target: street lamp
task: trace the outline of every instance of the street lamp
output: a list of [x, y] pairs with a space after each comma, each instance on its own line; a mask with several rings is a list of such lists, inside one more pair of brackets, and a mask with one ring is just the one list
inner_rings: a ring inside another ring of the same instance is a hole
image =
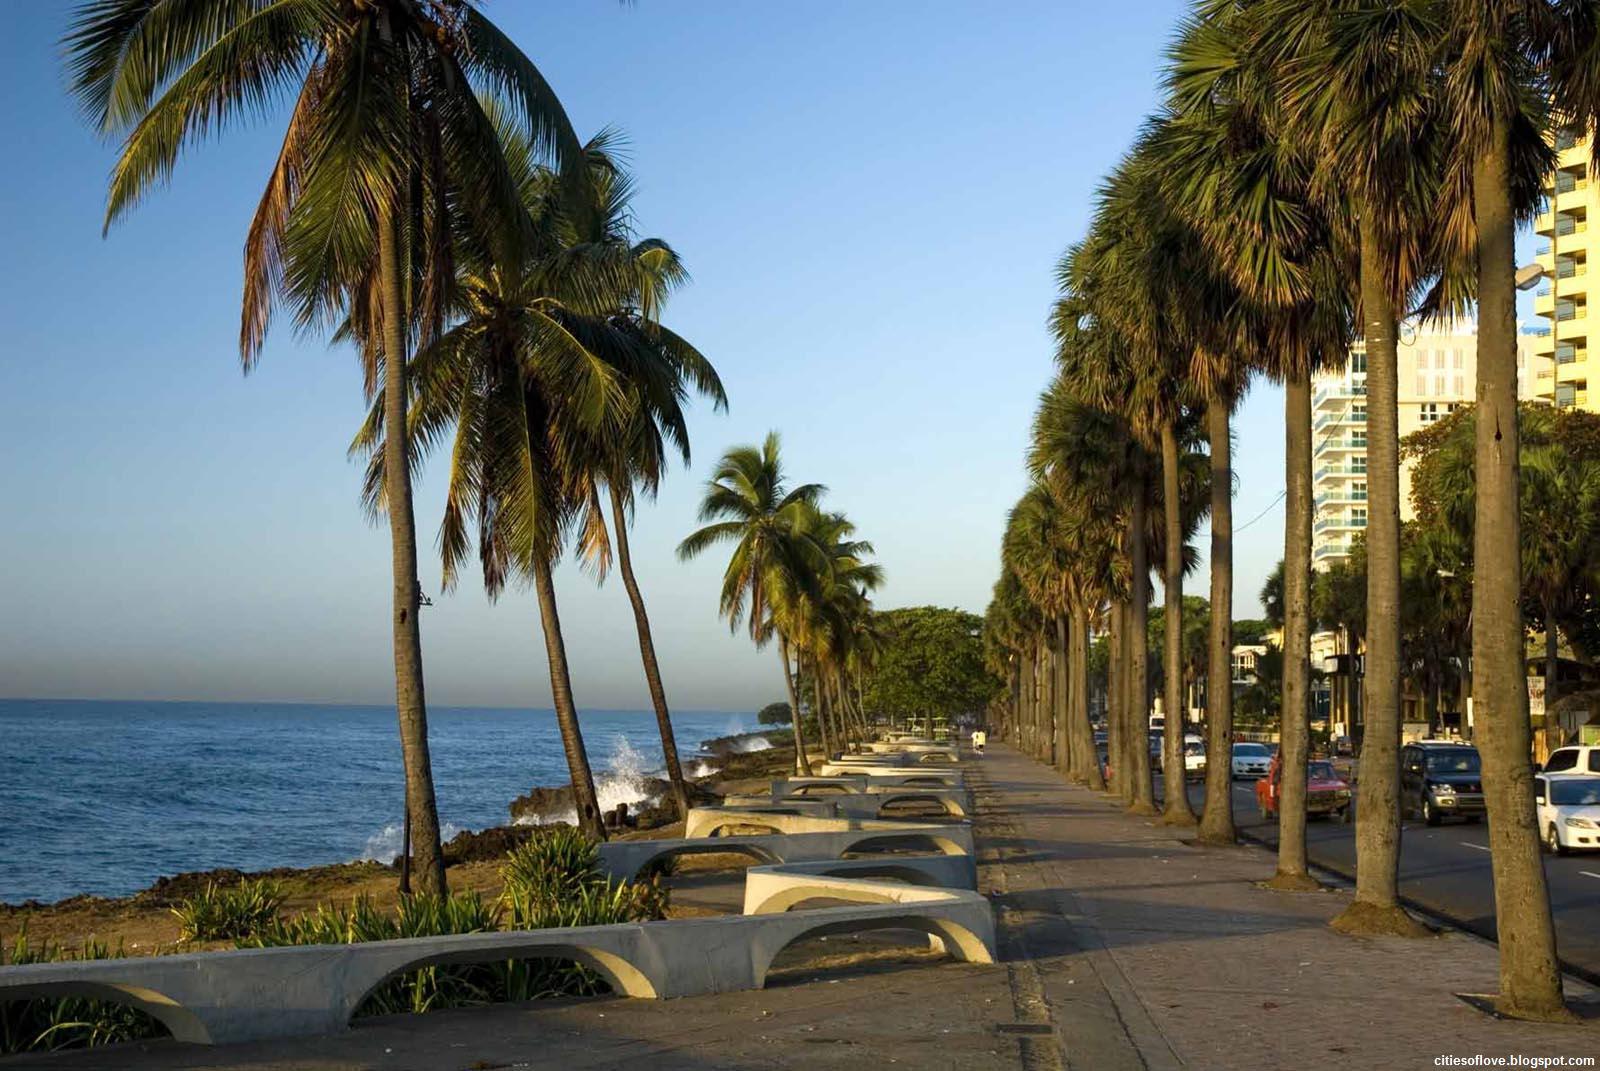
[[1544, 266], [1538, 263], [1532, 263], [1518, 268], [1514, 276], [1517, 289], [1525, 291], [1533, 288], [1547, 274]]

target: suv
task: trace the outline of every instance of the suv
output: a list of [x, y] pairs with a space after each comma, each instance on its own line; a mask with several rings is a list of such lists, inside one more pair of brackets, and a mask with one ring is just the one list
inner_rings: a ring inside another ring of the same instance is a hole
[[1600, 746], [1590, 745], [1560, 747], [1552, 752], [1542, 768], [1543, 773], [1573, 773], [1600, 774]]
[[1438, 826], [1445, 816], [1460, 816], [1476, 822], [1486, 813], [1481, 780], [1481, 761], [1477, 749], [1471, 745], [1455, 741], [1419, 741], [1405, 746], [1401, 754], [1400, 804], [1403, 815], [1420, 817], [1428, 826]]

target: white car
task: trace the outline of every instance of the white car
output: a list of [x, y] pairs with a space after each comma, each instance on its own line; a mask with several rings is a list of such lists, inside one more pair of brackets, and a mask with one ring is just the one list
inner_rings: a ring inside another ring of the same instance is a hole
[[1240, 742], [1232, 745], [1231, 773], [1233, 778], [1261, 778], [1267, 776], [1273, 755], [1267, 745], [1251, 742]]
[[1541, 773], [1535, 777], [1535, 794], [1537, 821], [1546, 851], [1563, 854], [1572, 848], [1600, 848], [1600, 776], [1580, 773]]
[[1207, 758], [1204, 742], [1197, 736], [1190, 734], [1185, 737], [1184, 746], [1184, 766], [1186, 776], [1192, 779], [1202, 778], [1206, 772]]
[[1592, 745], [1578, 745], [1559, 748], [1552, 752], [1541, 771], [1550, 774], [1565, 773], [1577, 773], [1600, 774], [1600, 746]]

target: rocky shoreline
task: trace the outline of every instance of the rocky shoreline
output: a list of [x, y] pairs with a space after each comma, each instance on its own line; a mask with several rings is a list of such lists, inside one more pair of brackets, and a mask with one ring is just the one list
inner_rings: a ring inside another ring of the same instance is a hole
[[[242, 880], [268, 879], [292, 887], [297, 899], [314, 901], [392, 886], [398, 865], [367, 860], [302, 867], [279, 867], [257, 872], [229, 868], [184, 872], [159, 878], [152, 885], [127, 896], [109, 897], [79, 894], [51, 902], [0, 903], [0, 937], [8, 937], [25, 925], [32, 933], [69, 941], [91, 937], [107, 939], [108, 921], [143, 916], [168, 916], [172, 907], [198, 893], [209, 883], [232, 884]], [[788, 767], [792, 751], [788, 731], [764, 731], [710, 739], [684, 758], [685, 772], [700, 769], [700, 776], [687, 777], [694, 802], [713, 802], [726, 794], [725, 784], [769, 776]], [[506, 853], [535, 834], [536, 829], [573, 813], [571, 785], [556, 786], [537, 786], [509, 803], [510, 824], [456, 834], [444, 847], [447, 867], [468, 870], [496, 866]], [[668, 783], [658, 778], [643, 778], [646, 801], [630, 809], [629, 829], [644, 835], [665, 828], [674, 818], [659, 802], [668, 797]]]

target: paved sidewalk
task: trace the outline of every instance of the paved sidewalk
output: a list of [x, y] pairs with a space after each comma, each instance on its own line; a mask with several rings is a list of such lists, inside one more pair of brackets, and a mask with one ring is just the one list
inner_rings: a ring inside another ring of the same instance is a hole
[[1348, 892], [1280, 893], [1256, 885], [1273, 874], [1273, 857], [1257, 847], [1197, 848], [1184, 842], [1193, 834], [1125, 814], [1106, 797], [1066, 784], [1057, 772], [1001, 746], [968, 769], [976, 788], [985, 876], [1003, 921], [1015, 989], [1033, 989], [1053, 1030], [1051, 1047], [1031, 1054], [1035, 1065], [1081, 1068], [1433, 1068], [1436, 1056], [1600, 1056], [1600, 993], [1571, 980], [1566, 991], [1586, 1021], [1566, 1028], [1495, 1020], [1455, 996], [1497, 989], [1497, 954], [1493, 944], [1453, 931], [1428, 940], [1341, 937], [1325, 925], [1347, 902]]

